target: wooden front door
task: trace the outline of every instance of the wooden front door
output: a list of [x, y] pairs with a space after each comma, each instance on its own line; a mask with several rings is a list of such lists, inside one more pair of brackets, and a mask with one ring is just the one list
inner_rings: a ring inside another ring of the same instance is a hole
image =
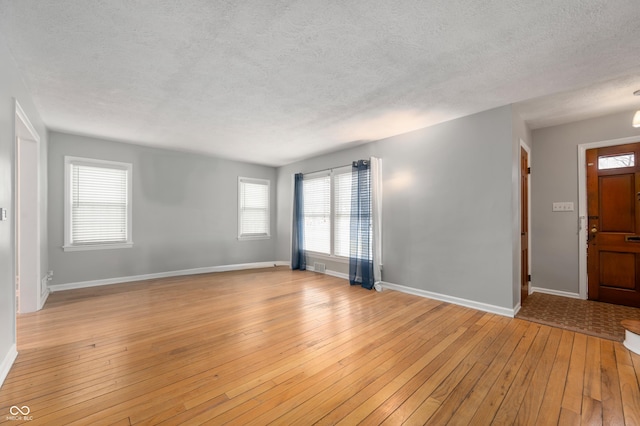
[[529, 260], [528, 251], [529, 247], [528, 238], [528, 185], [529, 171], [528, 154], [526, 150], [521, 147], [521, 193], [521, 204], [520, 208], [521, 212], [521, 305], [527, 297], [529, 292]]
[[640, 143], [636, 143], [596, 149], [586, 150], [587, 172], [588, 233], [588, 299], [630, 306], [640, 307]]

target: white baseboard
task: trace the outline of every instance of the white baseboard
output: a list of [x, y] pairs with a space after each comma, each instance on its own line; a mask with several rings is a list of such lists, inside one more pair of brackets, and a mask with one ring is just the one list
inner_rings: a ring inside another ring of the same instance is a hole
[[[323, 272], [324, 274], [343, 279], [348, 280], [349, 280], [349, 275], [347, 274], [327, 269]], [[311, 272], [316, 272], [313, 266], [307, 265], [306, 270], [310, 271]]]
[[196, 268], [191, 269], [148, 274], [124, 277], [119, 277], [63, 284], [49, 285], [48, 287], [50, 292], [54, 292], [75, 289], [115, 284], [153, 279], [218, 272], [222, 272], [242, 270], [283, 266], [289, 266], [289, 261], [274, 261], [270, 262], [259, 262], [208, 267]]
[[44, 294], [44, 295], [41, 296], [40, 305], [37, 310], [41, 310], [43, 308], [50, 293], [50, 291], [47, 287], [47, 289]]
[[442, 301], [483, 311], [509, 317], [515, 317], [515, 309], [511, 309], [489, 304], [442, 294], [391, 283], [386, 282], [382, 282], [382, 288], [387, 289], [394, 290], [409, 294], [415, 295], [428, 298]]
[[349, 275], [347, 274], [331, 270], [327, 270], [326, 269], [325, 274], [342, 279], [349, 280]]
[[521, 308], [521, 302], [518, 302], [516, 306], [515, 305], [513, 312], [514, 310], [514, 317], [515, 317]]
[[16, 345], [14, 343], [10, 348], [8, 352], [5, 356], [4, 359], [0, 365], [0, 387], [1, 387], [9, 372], [18, 354], [16, 349]]
[[578, 299], [581, 299], [579, 293], [576, 293], [556, 290], [537, 287], [531, 287], [531, 294], [534, 293], [542, 293], [559, 296]]

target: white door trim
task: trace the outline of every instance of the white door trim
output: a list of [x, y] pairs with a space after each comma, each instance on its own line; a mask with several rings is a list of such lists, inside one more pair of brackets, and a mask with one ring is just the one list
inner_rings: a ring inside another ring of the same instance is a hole
[[[531, 177], [530, 175], [527, 184], [528, 189], [527, 193], [528, 197], [527, 203], [528, 209], [527, 239], [528, 243], [528, 269], [529, 275], [533, 276], [532, 269], [532, 235], [531, 230], [532, 220], [531, 215], [532, 211], [531, 206]], [[532, 161], [531, 148], [520, 138], [520, 147], [527, 152], [528, 162], [528, 166], [532, 171]], [[520, 223], [521, 221], [522, 196], [521, 191], [519, 191], [519, 203]], [[531, 294], [533, 285], [531, 281], [528, 282], [528, 293]], [[520, 274], [521, 276], [522, 267], [521, 256], [519, 256], [520, 270]], [[521, 239], [520, 238], [518, 243], [520, 254], [523, 247], [520, 247], [520, 243]]]
[[586, 170], [586, 150], [590, 149], [640, 142], [640, 136], [629, 137], [579, 144], [578, 147], [578, 233], [579, 255], [579, 294], [581, 299], [587, 299], [588, 295], [587, 266], [587, 205]]
[[34, 285], [38, 287], [35, 290], [35, 300], [30, 301], [29, 305], [33, 307], [33, 311], [41, 309], [43, 300], [41, 289], [41, 258], [40, 254], [41, 250], [40, 240], [41, 232], [40, 213], [39, 209], [41, 196], [40, 173], [39, 158], [40, 160], [40, 137], [16, 98], [14, 101], [15, 108], [14, 133], [14, 207], [13, 211], [14, 219], [13, 223], [14, 229], [14, 259], [13, 263], [14, 273], [14, 301], [15, 295], [17, 264], [20, 259], [18, 251], [19, 247], [20, 226], [19, 219], [20, 207], [19, 191], [20, 177], [19, 173], [21, 161], [20, 156], [20, 140], [26, 141], [30, 141], [36, 144], [35, 183], [37, 187], [36, 196], [35, 229], [36, 240], [35, 242], [37, 249], [33, 254], [36, 267], [35, 273], [36, 277]]

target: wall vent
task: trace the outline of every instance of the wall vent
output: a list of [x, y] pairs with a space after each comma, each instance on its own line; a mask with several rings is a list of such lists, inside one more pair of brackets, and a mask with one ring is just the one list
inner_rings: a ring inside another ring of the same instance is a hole
[[321, 273], [325, 273], [326, 267], [326, 266], [324, 263], [314, 262], [314, 271], [317, 272]]

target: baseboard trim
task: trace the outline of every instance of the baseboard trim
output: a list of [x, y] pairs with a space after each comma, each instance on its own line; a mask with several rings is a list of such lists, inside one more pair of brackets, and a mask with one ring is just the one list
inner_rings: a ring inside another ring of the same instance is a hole
[[514, 308], [514, 317], [516, 316], [521, 308], [521, 302], [518, 302], [516, 306]]
[[387, 289], [399, 291], [405, 293], [450, 303], [478, 310], [496, 314], [513, 318], [515, 315], [515, 309], [511, 309], [475, 301], [437, 293], [405, 286], [382, 281], [384, 282], [381, 282], [383, 289]]
[[131, 276], [85, 281], [72, 283], [51, 285], [48, 287], [50, 292], [53, 292], [92, 287], [153, 279], [209, 273], [265, 268], [280, 266], [288, 266], [291, 264], [287, 261], [272, 261], [270, 262], [259, 262], [239, 264], [225, 265], [189, 269]]
[[346, 280], [349, 280], [349, 275], [347, 274], [331, 270], [327, 270], [326, 269], [325, 274], [338, 278]]
[[[323, 272], [317, 272], [320, 273], [324, 273], [324, 274], [343, 279], [348, 280], [349, 280], [349, 275], [347, 274], [327, 269]], [[307, 266], [306, 269], [307, 270], [311, 272], [316, 272], [313, 266]]]
[[0, 365], [0, 388], [1, 388], [5, 380], [8, 375], [11, 368], [18, 354], [15, 343], [10, 348], [8, 352], [5, 356], [4, 359]]
[[41, 310], [44, 306], [50, 294], [50, 289], [49, 291], [48, 287], [44, 294], [41, 298], [40, 303], [40, 307], [39, 305], [38, 310]]
[[559, 296], [578, 299], [581, 299], [579, 293], [576, 293], [556, 290], [537, 287], [531, 287], [531, 293], [542, 293]]

